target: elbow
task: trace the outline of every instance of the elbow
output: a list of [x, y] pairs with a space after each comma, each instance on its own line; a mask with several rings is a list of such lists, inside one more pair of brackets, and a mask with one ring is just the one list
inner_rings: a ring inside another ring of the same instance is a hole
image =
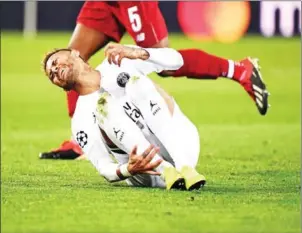
[[182, 56], [179, 52], [175, 50], [175, 55], [173, 56], [175, 60], [174, 65], [175, 63], [175, 65], [174, 69], [177, 70], [181, 68], [184, 64], [184, 61]]
[[118, 182], [116, 181], [118, 180], [113, 180], [105, 179], [110, 183]]
[[116, 173], [112, 173], [107, 171], [108, 172], [104, 171], [106, 172], [102, 171], [99, 171], [100, 176], [102, 176], [107, 182], [112, 183], [119, 181], [120, 181], [119, 177], [114, 174]]
[[105, 171], [100, 169], [97, 171], [99, 171], [99, 175], [104, 178], [107, 182], [111, 183], [115, 181], [114, 176], [110, 175], [105, 169]]
[[182, 55], [178, 52], [177, 51], [178, 55], [178, 60], [179, 64], [178, 62], [179, 65], [178, 69], [182, 67], [184, 65], [184, 61]]
[[116, 182], [116, 180], [112, 179], [109, 177], [101, 174], [101, 175], [107, 182], [112, 183]]

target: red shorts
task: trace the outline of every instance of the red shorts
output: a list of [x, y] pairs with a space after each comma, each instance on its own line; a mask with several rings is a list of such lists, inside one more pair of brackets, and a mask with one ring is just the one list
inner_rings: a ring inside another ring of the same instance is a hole
[[86, 26], [102, 32], [115, 41], [119, 43], [126, 30], [138, 45], [144, 47], [151, 47], [156, 44], [164, 38], [168, 36], [168, 33], [165, 21], [159, 8], [157, 1], [149, 2], [141, 1], [101, 2], [91, 1], [86, 1], [83, 6], [77, 18], [77, 22]]

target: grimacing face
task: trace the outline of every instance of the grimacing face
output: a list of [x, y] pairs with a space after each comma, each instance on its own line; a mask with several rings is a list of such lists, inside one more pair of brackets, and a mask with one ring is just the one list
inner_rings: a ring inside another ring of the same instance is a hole
[[48, 77], [52, 83], [62, 88], [67, 91], [71, 90], [74, 87], [75, 81], [79, 74], [82, 66], [81, 63], [85, 62], [79, 57], [79, 52], [74, 50], [70, 51], [59, 51], [50, 56], [46, 63], [45, 70]]

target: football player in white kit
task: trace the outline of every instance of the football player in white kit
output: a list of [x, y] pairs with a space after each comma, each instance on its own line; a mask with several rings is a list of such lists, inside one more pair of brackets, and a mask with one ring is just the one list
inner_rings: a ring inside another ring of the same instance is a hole
[[[80, 58], [77, 51], [65, 49], [57, 50], [50, 53], [44, 58], [44, 70], [52, 83], [66, 90], [74, 90], [80, 94], [72, 122], [72, 131], [73, 135], [89, 159], [102, 176], [111, 182], [125, 180], [130, 185], [138, 186], [175, 188], [180, 189], [198, 189], [205, 184], [205, 178], [195, 170], [199, 155], [200, 143], [197, 129], [187, 117], [183, 114], [173, 98], [151, 81], [147, 76], [150, 72], [160, 72], [164, 70], [175, 70], [180, 68], [183, 64], [182, 56], [175, 50], [170, 48], [163, 48], [153, 49], [119, 45], [115, 44], [109, 44], [105, 51], [108, 59], [95, 69], [91, 67]], [[154, 148], [150, 145], [155, 145], [159, 148]]]

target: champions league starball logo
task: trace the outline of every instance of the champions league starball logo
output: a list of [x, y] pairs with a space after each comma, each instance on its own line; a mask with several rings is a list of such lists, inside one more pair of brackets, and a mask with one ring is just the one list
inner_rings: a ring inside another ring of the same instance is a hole
[[77, 131], [76, 138], [76, 139], [80, 147], [82, 148], [86, 147], [84, 146], [87, 145], [88, 141], [88, 135], [83, 131], [79, 131], [78, 133]]
[[126, 84], [130, 78], [130, 75], [128, 73], [124, 72], [120, 73], [117, 77], [117, 83], [119, 86], [124, 88]]

